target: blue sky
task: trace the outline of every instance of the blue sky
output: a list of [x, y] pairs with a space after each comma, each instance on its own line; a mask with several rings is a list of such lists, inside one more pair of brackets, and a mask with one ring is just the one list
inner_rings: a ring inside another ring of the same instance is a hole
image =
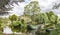
[[[56, 4], [60, 3], [60, 0], [37, 0], [39, 3], [41, 10], [41, 12], [46, 12], [52, 10], [52, 8], [54, 4], [54, 3], [58, 3]], [[14, 2], [13, 6], [14, 4], [13, 8], [14, 7], [11, 11], [8, 11], [12, 13], [10, 15], [14, 14], [18, 15], [18, 16], [23, 14], [24, 10], [24, 6], [28, 4], [30, 4], [28, 3], [32, 0], [25, 0], [25, 2], [19, 3], [18, 4], [20, 5], [16, 5]], [[53, 10], [55, 14], [60, 15], [60, 8], [58, 9]]]

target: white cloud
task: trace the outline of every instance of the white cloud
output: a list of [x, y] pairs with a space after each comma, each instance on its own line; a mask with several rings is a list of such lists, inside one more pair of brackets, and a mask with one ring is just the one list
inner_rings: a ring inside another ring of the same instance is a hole
[[53, 2], [56, 2], [58, 0], [38, 0], [40, 5], [40, 7], [42, 10], [46, 10], [51, 9], [54, 4]]

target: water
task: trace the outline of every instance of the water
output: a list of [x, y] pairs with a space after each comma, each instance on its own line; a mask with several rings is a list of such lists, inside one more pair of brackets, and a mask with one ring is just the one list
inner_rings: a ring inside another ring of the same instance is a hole
[[3, 33], [8, 34], [12, 34], [13, 33], [11, 29], [11, 27], [10, 29], [7, 25], [3, 30]]

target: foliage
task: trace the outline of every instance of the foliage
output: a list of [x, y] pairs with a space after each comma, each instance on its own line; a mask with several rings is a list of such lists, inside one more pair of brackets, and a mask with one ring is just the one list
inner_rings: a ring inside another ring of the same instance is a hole
[[[32, 31], [32, 29], [35, 30], [36, 33], [34, 33], [39, 35], [59, 35], [60, 34], [60, 20], [58, 19], [58, 16], [54, 14], [51, 10], [50, 12], [42, 13], [40, 12], [40, 8], [39, 5], [37, 1], [30, 2], [28, 5], [25, 6], [24, 11], [26, 11], [24, 12], [24, 15], [19, 17], [14, 14], [10, 16], [9, 16], [9, 20], [6, 19], [0, 19], [0, 29], [2, 27], [3, 28], [5, 26], [5, 23], [8, 23], [8, 21], [11, 21], [11, 23], [10, 26], [13, 32], [28, 32], [26, 31], [27, 30], [27, 27], [29, 28], [30, 27], [30, 29], [28, 29], [28, 31]], [[20, 18], [20, 20], [17, 19]], [[28, 25], [30, 25], [28, 26]], [[36, 28], [36, 27], [38, 27]], [[6, 20], [6, 21], [5, 21]]]
[[11, 25], [13, 31], [19, 32], [21, 29], [21, 22], [19, 21], [13, 21]]
[[[41, 24], [45, 26], [43, 28], [46, 33], [46, 35], [47, 35], [51, 33], [48, 33], [48, 31], [52, 32], [51, 30], [48, 29], [52, 29], [52, 30], [57, 29], [58, 19], [57, 15], [54, 14], [51, 10], [50, 12], [42, 13], [40, 11], [39, 5], [38, 2], [34, 1], [25, 6], [25, 10], [24, 11], [26, 12], [24, 14], [25, 16], [28, 16], [29, 18], [31, 18], [32, 22], [34, 22], [37, 23], [37, 26], [38, 24]], [[40, 33], [43, 33], [43, 32], [40, 32]], [[38, 30], [37, 31], [39, 33]], [[42, 30], [39, 30], [42, 31]], [[55, 31], [58, 32], [55, 30]], [[41, 26], [42, 27], [42, 26]], [[42, 28], [41, 29], [42, 29]]]
[[7, 25], [8, 21], [5, 17], [5, 20], [4, 18], [0, 18], [0, 31], [3, 31], [3, 28]]
[[36, 1], [32, 1], [34, 2], [30, 2], [27, 6], [26, 4], [24, 11], [26, 12], [23, 14], [28, 15], [32, 15], [36, 14], [40, 12], [40, 8], [38, 2]]
[[12, 5], [13, 7], [13, 3], [18, 4], [18, 2], [23, 2], [25, 0], [0, 0], [0, 15], [3, 14], [1, 15], [8, 14], [10, 12], [6, 12], [12, 9], [13, 8], [9, 5]]
[[26, 24], [25, 24], [20, 21], [13, 21], [11, 25], [12, 31], [15, 32], [24, 32], [26, 29]]
[[11, 21], [15, 21], [18, 20], [18, 16], [16, 16], [15, 14], [11, 16], [9, 16], [9, 18]]
[[9, 10], [4, 6], [7, 5], [9, 2], [9, 0], [0, 0], [0, 12], [2, 12], [6, 10], [6, 9]]

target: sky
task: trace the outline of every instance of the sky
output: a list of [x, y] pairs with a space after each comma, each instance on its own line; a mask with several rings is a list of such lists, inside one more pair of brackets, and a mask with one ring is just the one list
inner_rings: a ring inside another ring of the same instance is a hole
[[[24, 10], [24, 6], [25, 6], [31, 2], [32, 1], [38, 1], [41, 9], [41, 12], [46, 12], [52, 10], [52, 8], [54, 4], [54, 3], [58, 3], [56, 4], [60, 3], [60, 0], [25, 0], [25, 2], [20, 3], [18, 2], [19, 5], [16, 5], [14, 2], [13, 6], [14, 5], [12, 10], [8, 12], [10, 12], [10, 15], [14, 14], [19, 15], [17, 16], [23, 15]], [[55, 14], [58, 14], [56, 15], [60, 16], [60, 7], [59, 9], [55, 9], [53, 10]]]

